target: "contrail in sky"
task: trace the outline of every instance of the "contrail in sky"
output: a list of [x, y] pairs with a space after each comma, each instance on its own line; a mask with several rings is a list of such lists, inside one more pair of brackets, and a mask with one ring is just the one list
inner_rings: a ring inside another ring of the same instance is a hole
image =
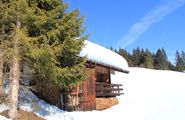
[[162, 20], [163, 20], [163, 18], [173, 12], [177, 9], [185, 4], [185, 0], [167, 0], [162, 4], [160, 5], [155, 7], [150, 11], [142, 18], [136, 23], [132, 25], [126, 35], [118, 42], [116, 47], [126, 47], [135, 42], [137, 39], [139, 37], [150, 28], [150, 26]]

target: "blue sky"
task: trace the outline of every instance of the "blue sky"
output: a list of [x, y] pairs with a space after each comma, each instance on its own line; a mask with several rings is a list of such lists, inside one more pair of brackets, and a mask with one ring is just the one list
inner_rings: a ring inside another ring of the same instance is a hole
[[142, 48], [147, 48], [153, 52], [154, 52], [159, 48], [163, 48], [167, 51], [168, 59], [174, 63], [174, 58], [176, 50], [185, 50], [185, 0], [150, 0], [152, 1], [144, 0], [66, 0], [69, 4], [69, 9], [75, 9], [79, 7], [81, 15], [85, 15], [85, 20], [84, 25], [87, 29], [86, 28], [86, 33], [91, 33], [89, 40], [105, 47], [111, 47], [116, 48], [121, 47], [131, 52], [133, 48], [139, 47]]

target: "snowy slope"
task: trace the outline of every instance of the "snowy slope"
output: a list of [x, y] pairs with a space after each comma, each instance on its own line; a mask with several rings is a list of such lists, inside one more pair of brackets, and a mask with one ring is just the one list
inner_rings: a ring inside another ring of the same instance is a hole
[[[0, 103], [0, 112], [1, 112], [5, 110], [7, 110], [7, 106], [3, 105], [5, 104], [1, 105]], [[11, 120], [7, 118], [5, 118], [5, 117], [0, 115], [0, 120]]]
[[9, 119], [8, 119], [2, 116], [0, 116], [0, 120], [11, 120]]
[[[117, 83], [122, 83], [124, 86], [124, 95], [118, 97], [120, 103], [107, 110], [102, 111], [82, 112], [65, 112], [38, 99], [31, 93], [25, 92], [26, 96], [32, 96], [36, 102], [42, 108], [38, 111], [34, 111], [39, 115], [42, 116], [48, 120], [100, 120], [104, 119], [109, 120], [185, 120], [185, 92], [184, 94], [185, 88], [185, 73], [183, 73], [168, 71], [153, 70], [140, 68], [127, 68], [130, 72], [129, 74], [125, 74], [117, 72], [113, 75], [111, 75], [112, 79], [112, 82]], [[32, 100], [26, 104], [22, 104], [22, 108], [32, 110], [29, 104]]]
[[161, 71], [153, 70], [138, 68], [129, 68], [130, 74], [122, 74], [117, 72], [116, 75], [112, 75], [113, 80], [112, 81], [124, 84], [124, 89], [125, 95], [119, 96], [120, 105], [115, 106], [110, 109], [99, 112], [96, 111], [92, 112], [83, 112], [79, 113], [79, 112], [66, 113], [67, 115], [72, 116], [73, 120], [86, 120], [88, 117], [88, 120], [95, 120], [93, 119], [99, 120], [103, 119], [110, 120], [162, 120], [185, 120], [185, 93], [184, 95], [185, 87], [185, 74], [176, 72], [166, 71]]
[[[183, 73], [174, 72], [170, 71], [163, 71], [151, 70], [139, 68], [130, 68], [130, 72], [128, 76], [127, 75], [124, 81], [123, 79], [123, 83], [125, 86], [125, 95], [119, 98], [121, 102], [119, 106], [115, 106], [118, 108], [116, 109], [121, 109], [123, 115], [124, 114], [121, 119], [130, 120], [185, 120], [185, 113], [184, 115], [185, 107], [185, 93], [184, 95], [185, 87], [185, 74]], [[120, 78], [122, 78], [120, 74], [118, 72], [116, 76], [120, 76]]]

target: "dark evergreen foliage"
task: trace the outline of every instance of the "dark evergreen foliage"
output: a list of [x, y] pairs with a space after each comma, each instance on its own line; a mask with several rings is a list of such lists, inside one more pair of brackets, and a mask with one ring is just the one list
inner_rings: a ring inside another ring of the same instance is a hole
[[176, 51], [176, 68], [175, 66], [176, 71], [180, 71], [181, 72], [185, 70], [185, 62], [184, 57], [185, 55], [183, 51], [182, 51], [180, 55], [179, 51]]
[[131, 60], [129, 52], [128, 53], [125, 49], [121, 49], [121, 47], [118, 51], [118, 55], [119, 54], [125, 58], [129, 65], [130, 63], [131, 65]]
[[169, 69], [169, 65], [168, 62], [169, 64], [166, 53], [164, 49], [158, 49], [154, 58], [154, 68], [157, 69], [168, 70]]
[[171, 63], [168, 59], [166, 52], [162, 47], [162, 49], [158, 49], [155, 54], [151, 52], [147, 49], [140, 49], [138, 46], [135, 50], [134, 48], [131, 54], [125, 49], [119, 48], [118, 50], [114, 50], [111, 46], [111, 50], [113, 50], [125, 58], [128, 63], [129, 66], [134, 67], [140, 67], [154, 69], [162, 70], [166, 70], [181, 71], [181, 72], [185, 70], [185, 54], [183, 50], [181, 53], [181, 55], [177, 50], [176, 57], [176, 63], [175, 65]]
[[33, 69], [35, 73], [40, 75], [40, 80], [44, 80], [44, 82], [49, 82], [57, 85], [62, 87], [75, 84], [83, 79], [84, 75], [82, 71], [85, 59], [78, 57], [79, 52], [80, 52], [83, 45], [83, 42], [86, 36], [82, 36], [83, 29], [82, 25], [84, 17], [79, 15], [79, 10], [67, 11], [67, 4], [64, 3], [63, 0], [2, 0], [0, 7], [2, 9], [0, 12], [0, 33], [1, 43], [5, 46], [4, 48], [6, 53], [4, 57], [6, 61], [11, 60], [11, 58], [14, 54], [13, 46], [12, 37], [17, 19], [19, 19], [21, 26], [20, 30], [18, 31], [19, 37], [19, 41], [18, 45], [20, 53], [18, 60], [22, 60], [26, 58], [33, 62]]

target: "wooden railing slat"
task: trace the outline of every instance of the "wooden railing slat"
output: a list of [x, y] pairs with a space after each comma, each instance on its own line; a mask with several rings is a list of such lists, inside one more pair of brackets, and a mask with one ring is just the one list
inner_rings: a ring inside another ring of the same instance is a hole
[[99, 82], [96, 82], [96, 96], [98, 97], [102, 96], [102, 97], [117, 96], [122, 94], [124, 93], [119, 92], [123, 90], [122, 88], [119, 88], [123, 85], [119, 84], [113, 84], [105, 83], [101, 82], [103, 83]]

